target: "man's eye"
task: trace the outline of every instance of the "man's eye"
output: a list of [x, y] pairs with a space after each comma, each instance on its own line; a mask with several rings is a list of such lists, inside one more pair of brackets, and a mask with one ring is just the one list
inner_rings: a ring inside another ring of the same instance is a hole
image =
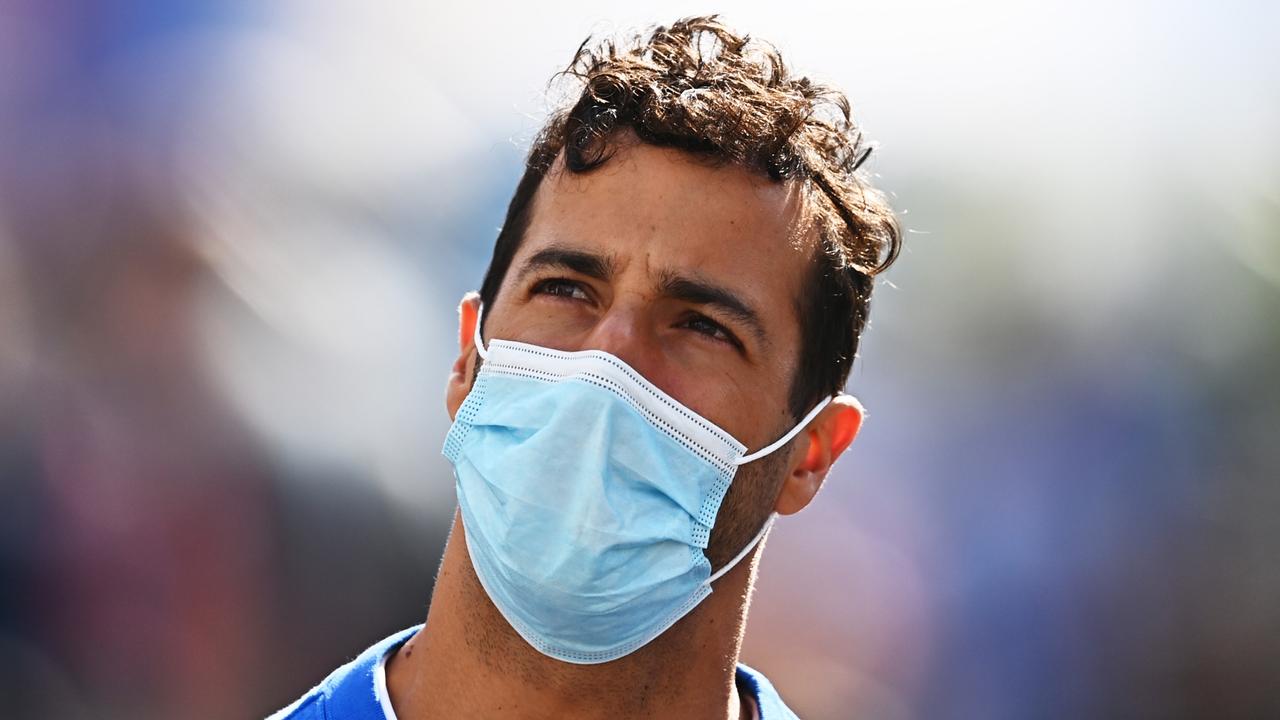
[[710, 337], [730, 344], [736, 347], [740, 347], [737, 338], [720, 324], [702, 315], [695, 315], [684, 321], [683, 326]]
[[590, 298], [580, 283], [558, 278], [539, 281], [532, 290], [536, 294], [544, 294], [580, 300], [586, 300]]

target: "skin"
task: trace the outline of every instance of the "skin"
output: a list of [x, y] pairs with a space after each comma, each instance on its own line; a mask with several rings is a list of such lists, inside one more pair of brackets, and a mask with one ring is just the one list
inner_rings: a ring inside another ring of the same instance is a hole
[[[595, 171], [577, 175], [554, 165], [537, 193], [526, 235], [492, 307], [485, 309], [484, 338], [512, 339], [563, 350], [598, 349], [618, 356], [667, 393], [732, 434], [753, 451], [773, 442], [796, 422], [787, 409], [787, 395], [799, 358], [800, 326], [795, 307], [817, 242], [803, 229], [800, 193], [794, 184], [776, 183], [734, 166], [714, 166], [675, 150], [652, 147], [622, 136], [610, 161]], [[478, 583], [466, 549], [460, 516], [456, 512], [425, 627], [387, 663], [388, 689], [400, 720], [447, 718], [735, 718], [751, 716], [733, 681], [760, 545], [714, 584], [712, 595], [657, 639], [624, 658], [594, 666], [565, 663], [537, 653], [507, 624]], [[819, 490], [833, 463], [855, 438], [864, 415], [856, 400], [842, 393], [794, 439], [771, 456], [741, 467], [720, 510], [707, 554], [716, 570], [754, 536], [771, 510], [787, 516], [804, 508]], [[479, 359], [472, 342], [480, 298], [469, 294], [460, 305], [459, 354], [447, 382], [446, 405], [452, 419], [470, 390]], [[733, 308], [706, 295], [707, 286], [718, 289], [743, 307]]]

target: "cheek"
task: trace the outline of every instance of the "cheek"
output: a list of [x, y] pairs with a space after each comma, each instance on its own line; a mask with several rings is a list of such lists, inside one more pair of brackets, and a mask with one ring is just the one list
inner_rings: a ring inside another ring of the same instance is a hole
[[[719, 412], [717, 424], [746, 446], [748, 453], [756, 451], [775, 441], [790, 429], [792, 422], [788, 402], [790, 383], [773, 378], [753, 377], [745, 379], [741, 377], [721, 380], [708, 400]], [[773, 461], [777, 453], [743, 467], [744, 471], [752, 469], [755, 465]]]
[[752, 369], [745, 369], [740, 358], [717, 358], [707, 353], [695, 353], [683, 358], [679, 351], [665, 353], [660, 368], [661, 377], [652, 379], [654, 383], [700, 415], [723, 429], [740, 442], [750, 446], [758, 440], [759, 426], [772, 424], [772, 390], [768, 381]]
[[687, 370], [677, 369], [669, 373], [666, 381], [655, 384], [697, 414], [723, 430], [744, 445], [750, 445], [749, 419], [743, 417], [742, 408], [751, 403], [751, 397], [741, 392], [740, 388], [729, 385], [721, 378], [690, 374]]

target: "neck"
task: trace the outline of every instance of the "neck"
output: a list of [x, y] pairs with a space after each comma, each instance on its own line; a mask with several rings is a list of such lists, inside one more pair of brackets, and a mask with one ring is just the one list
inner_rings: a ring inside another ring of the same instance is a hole
[[510, 627], [479, 584], [467, 553], [460, 517], [455, 515], [425, 626], [388, 661], [387, 685], [398, 720], [434, 720], [438, 718], [607, 718], [675, 717], [712, 720], [736, 720], [741, 704], [734, 681], [756, 552], [716, 582], [714, 592], [660, 637], [628, 656], [599, 665], [577, 665], [550, 658], [536, 651]]

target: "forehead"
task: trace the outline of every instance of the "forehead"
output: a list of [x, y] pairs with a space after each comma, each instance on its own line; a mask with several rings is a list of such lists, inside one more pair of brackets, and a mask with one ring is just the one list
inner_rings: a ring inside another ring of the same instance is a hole
[[732, 287], [764, 306], [784, 307], [790, 314], [774, 320], [796, 322], [793, 309], [816, 242], [806, 220], [800, 188], [796, 182], [779, 182], [734, 165], [715, 164], [681, 151], [624, 141], [611, 144], [612, 155], [602, 166], [582, 174], [566, 170], [562, 155], [548, 173], [536, 195], [516, 263], [549, 245], [570, 245], [612, 256], [627, 272], [657, 277], [664, 273], [692, 274]]

